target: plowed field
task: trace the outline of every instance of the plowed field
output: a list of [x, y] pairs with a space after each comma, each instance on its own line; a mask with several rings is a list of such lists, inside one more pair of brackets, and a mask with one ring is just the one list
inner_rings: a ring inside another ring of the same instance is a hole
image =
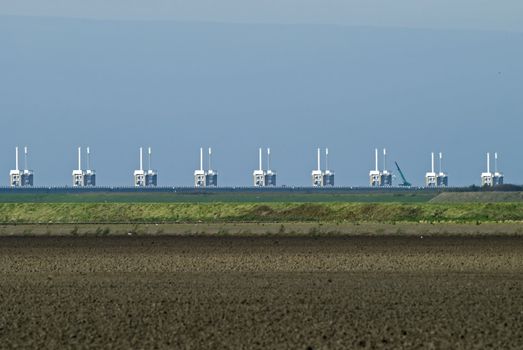
[[20, 347], [37, 349], [71, 347], [78, 348], [277, 349], [419, 348], [523, 348], [523, 238], [434, 238], [406, 237], [298, 238], [108, 237], [0, 237], [0, 348]]

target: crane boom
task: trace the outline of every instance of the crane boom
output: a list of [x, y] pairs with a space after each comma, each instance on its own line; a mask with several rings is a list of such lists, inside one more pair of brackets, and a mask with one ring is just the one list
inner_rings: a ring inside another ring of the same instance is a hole
[[399, 184], [399, 186], [406, 187], [410, 187], [412, 186], [410, 182], [407, 181], [402, 171], [397, 162], [395, 162], [396, 167], [402, 179], [403, 183]]

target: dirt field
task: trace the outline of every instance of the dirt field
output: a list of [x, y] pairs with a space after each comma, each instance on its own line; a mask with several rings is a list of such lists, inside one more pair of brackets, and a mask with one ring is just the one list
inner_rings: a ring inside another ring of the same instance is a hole
[[295, 238], [115, 237], [0, 237], [0, 348], [151, 348], [268, 349], [429, 348], [523, 348], [523, 237], [460, 238], [380, 237]]

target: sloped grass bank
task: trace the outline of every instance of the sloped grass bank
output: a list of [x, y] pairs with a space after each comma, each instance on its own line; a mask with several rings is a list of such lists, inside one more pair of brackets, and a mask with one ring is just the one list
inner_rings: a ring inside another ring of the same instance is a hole
[[434, 198], [429, 201], [435, 203], [503, 203], [501, 202], [510, 203], [523, 203], [523, 192], [445, 192], [440, 194]]
[[463, 223], [523, 221], [523, 203], [412, 204], [382, 203], [270, 203], [263, 204], [245, 203], [208, 203], [204, 204], [184, 203], [6, 203], [0, 205], [0, 224], [53, 224], [126, 223], [215, 223], [238, 222], [368, 222], [384, 223], [405, 222], [450, 222]]

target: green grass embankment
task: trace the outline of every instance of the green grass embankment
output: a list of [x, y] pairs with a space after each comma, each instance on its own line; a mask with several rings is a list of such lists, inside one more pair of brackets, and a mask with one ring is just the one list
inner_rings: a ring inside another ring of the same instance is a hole
[[431, 203], [500, 203], [512, 203], [523, 202], [523, 192], [444, 192], [435, 197], [430, 200]]
[[462, 223], [523, 221], [523, 203], [475, 203], [453, 204], [412, 204], [390, 203], [267, 203], [263, 204], [249, 203], [209, 203], [203, 204], [183, 203], [5, 203], [0, 205], [0, 224], [63, 224], [136, 223], [184, 223], [271, 222], [281, 223], [304, 222], [357, 222], [383, 223], [406, 222], [449, 222]]

